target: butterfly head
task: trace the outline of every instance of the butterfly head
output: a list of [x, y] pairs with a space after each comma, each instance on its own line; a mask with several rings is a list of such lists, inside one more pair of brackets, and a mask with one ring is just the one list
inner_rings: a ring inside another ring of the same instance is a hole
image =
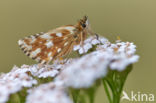
[[81, 27], [83, 29], [84, 29], [88, 27], [89, 25], [88, 17], [86, 16], [84, 16], [82, 20], [81, 18], [79, 22]]
[[79, 26], [82, 30], [87, 32], [87, 33], [92, 35], [93, 34], [94, 34], [91, 29], [91, 27], [87, 16], [84, 16], [82, 20], [81, 18], [80, 21], [78, 23]]

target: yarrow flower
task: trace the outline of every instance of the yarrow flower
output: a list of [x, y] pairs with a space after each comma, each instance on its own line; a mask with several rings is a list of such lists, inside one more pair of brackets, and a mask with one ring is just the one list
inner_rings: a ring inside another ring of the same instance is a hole
[[47, 84], [43, 84], [38, 87], [37, 87], [33, 89], [29, 90], [29, 93], [26, 100], [26, 103], [72, 103], [72, 102], [69, 97], [67, 93], [65, 92], [65, 88], [61, 85], [58, 83], [49, 83]]
[[23, 88], [21, 87], [30, 87], [35, 84], [37, 84], [37, 81], [32, 78], [32, 77], [27, 74], [27, 71], [29, 70], [25, 70], [19, 69], [19, 68], [15, 66], [12, 70], [11, 72], [4, 74], [1, 75], [0, 80], [0, 103], [5, 103], [8, 99], [10, 95], [19, 91]]

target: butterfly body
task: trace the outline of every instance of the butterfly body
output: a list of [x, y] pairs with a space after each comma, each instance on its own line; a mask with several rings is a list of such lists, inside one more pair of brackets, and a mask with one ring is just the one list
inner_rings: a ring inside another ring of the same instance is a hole
[[46, 64], [50, 62], [51, 61], [58, 59], [60, 57], [64, 56], [68, 54], [72, 51], [74, 45], [83, 44], [83, 42], [86, 38], [88, 33], [89, 34], [92, 33], [89, 26], [87, 17], [85, 17], [79, 21], [78, 22], [76, 25], [68, 25], [59, 27], [55, 29], [49, 31], [45, 33], [41, 33], [33, 35], [26, 37], [25, 38], [18, 41], [18, 43], [20, 47], [24, 52], [26, 55], [33, 59], [42, 64]]

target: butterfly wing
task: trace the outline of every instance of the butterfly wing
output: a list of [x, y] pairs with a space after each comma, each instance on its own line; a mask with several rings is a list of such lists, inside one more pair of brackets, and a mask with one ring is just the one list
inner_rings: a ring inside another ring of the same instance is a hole
[[23, 50], [26, 55], [35, 60], [38, 62], [42, 63], [40, 64], [48, 63], [53, 60], [54, 60], [59, 57], [64, 55], [68, 54], [71, 50], [75, 42], [73, 37], [75, 28], [74, 26], [64, 26], [53, 30], [46, 33], [41, 33], [34, 35], [28, 36], [30, 37], [26, 37], [23, 39], [19, 40], [18, 45], [19, 43], [20, 48]]

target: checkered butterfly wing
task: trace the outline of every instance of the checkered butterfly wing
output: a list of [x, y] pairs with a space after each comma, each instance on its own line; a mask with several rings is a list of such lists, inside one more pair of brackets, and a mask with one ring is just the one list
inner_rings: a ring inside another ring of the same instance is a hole
[[29, 36], [30, 37], [25, 37], [25, 38], [18, 41], [18, 43], [20, 47], [24, 52], [26, 55], [33, 59], [42, 64], [49, 63], [49, 62], [67, 54], [72, 50], [73, 46], [75, 43], [74, 37], [73, 36], [75, 28], [74, 26], [63, 26], [65, 27], [60, 27], [51, 31], [50, 31], [46, 33], [41, 33]]

